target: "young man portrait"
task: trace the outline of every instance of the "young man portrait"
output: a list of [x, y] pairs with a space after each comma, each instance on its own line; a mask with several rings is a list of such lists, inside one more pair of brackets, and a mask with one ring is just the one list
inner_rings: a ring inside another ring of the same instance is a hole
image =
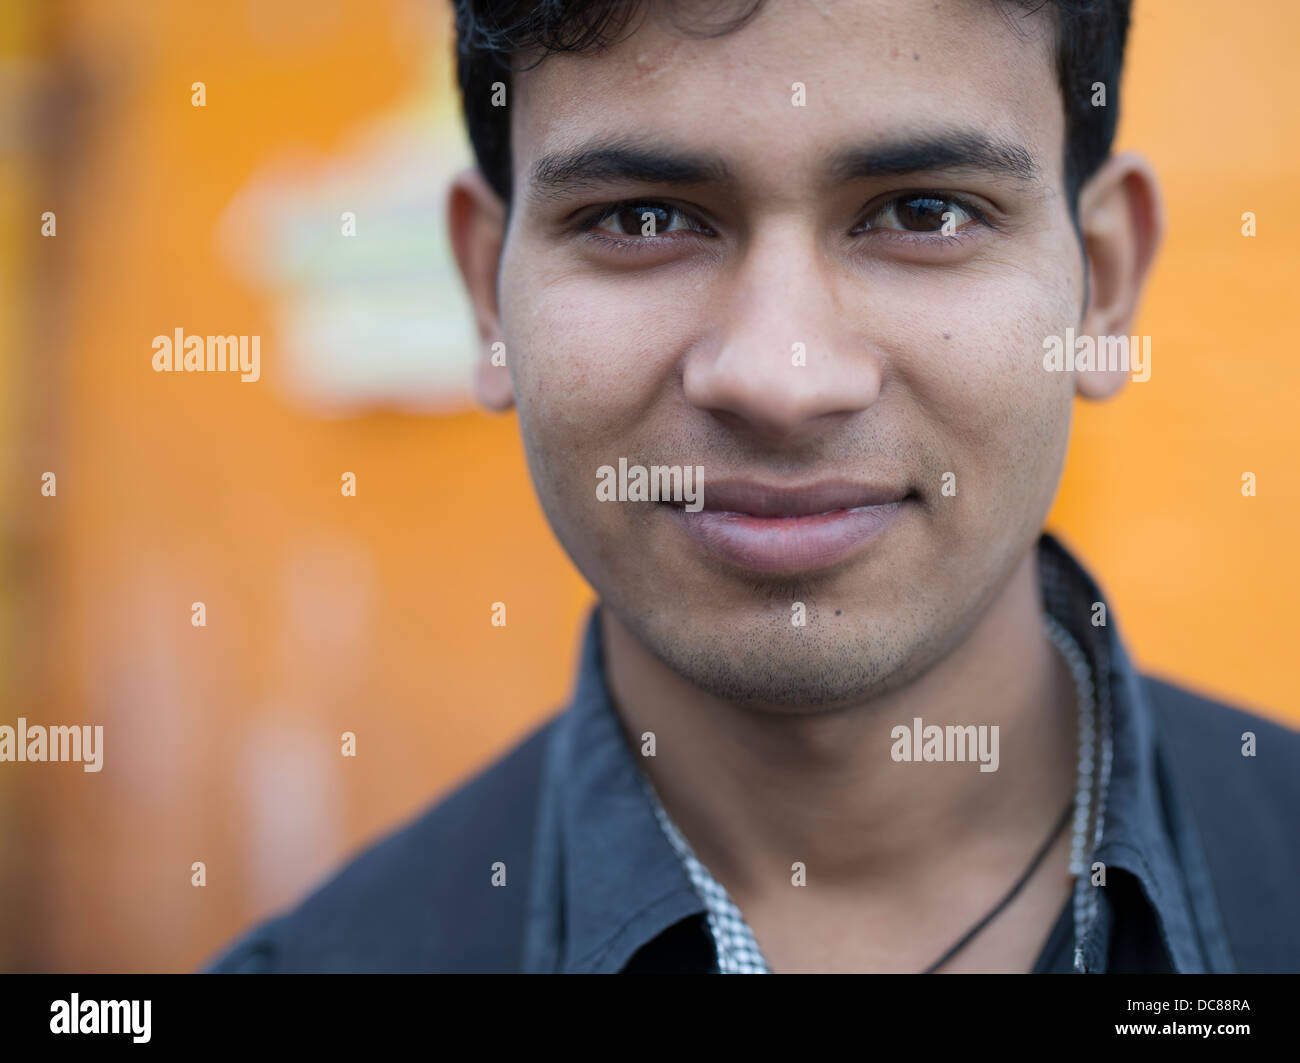
[[1129, 11], [1127, 0], [547, 3], [456, 0], [460, 85], [476, 163], [449, 194], [450, 234], [482, 342], [475, 387], [485, 407], [516, 411], [533, 483], [554, 534], [597, 595], [569, 705], [469, 783], [360, 856], [298, 906], [260, 926], [213, 964], [213, 971], [832, 972], [1215, 972], [1300, 970], [1299, 735], [1138, 672], [1099, 584], [1044, 526], [1062, 475], [1074, 404], [1149, 385], [1152, 345], [1131, 333], [1165, 223], [1156, 175], [1142, 156], [1112, 153]]

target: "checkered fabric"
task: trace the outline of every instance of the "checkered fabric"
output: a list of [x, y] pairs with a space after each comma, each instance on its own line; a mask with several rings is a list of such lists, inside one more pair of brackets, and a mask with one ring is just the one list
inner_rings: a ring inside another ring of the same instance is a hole
[[707, 922], [714, 942], [717, 961], [717, 974], [766, 974], [770, 971], [751, 929], [723, 886], [718, 883], [694, 854], [689, 844], [663, 808], [652, 787], [647, 783], [647, 789], [660, 825], [684, 866], [697, 893], [706, 907]]

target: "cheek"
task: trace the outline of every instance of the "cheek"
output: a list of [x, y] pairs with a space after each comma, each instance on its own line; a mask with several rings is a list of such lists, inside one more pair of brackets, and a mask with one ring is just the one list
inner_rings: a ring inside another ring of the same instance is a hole
[[933, 433], [931, 453], [956, 477], [959, 514], [1000, 509], [1005, 515], [1017, 511], [1037, 521], [1051, 503], [1068, 439], [1073, 387], [1070, 374], [1049, 372], [1043, 367], [1044, 337], [1060, 332], [1076, 313], [1068, 277], [1032, 277], [1027, 273], [1002, 274], [996, 278], [977, 279], [943, 303], [943, 311], [912, 320], [910, 335], [894, 337], [898, 352], [892, 357], [900, 383], [924, 421], [923, 432]]
[[643, 278], [603, 279], [560, 273], [514, 284], [509, 301], [503, 300], [502, 323], [519, 415], [526, 436], [543, 450], [587, 456], [597, 464], [612, 463], [620, 456], [633, 457], [626, 449], [659, 404], [677, 366], [676, 352], [682, 349], [681, 323], [695, 319], [694, 313], [683, 313], [664, 286], [647, 284]]
[[579, 568], [591, 578], [629, 564], [625, 544], [634, 514], [628, 506], [596, 500], [597, 469], [605, 465], [617, 468], [619, 459], [648, 464], [661, 460], [660, 447], [675, 435], [663, 397], [678, 369], [675, 353], [680, 347], [673, 323], [691, 319], [670, 314], [662, 306], [666, 293], [641, 280], [618, 283], [577, 275], [512, 274], [503, 270], [501, 325], [513, 384], [520, 428], [535, 489], [554, 531]]

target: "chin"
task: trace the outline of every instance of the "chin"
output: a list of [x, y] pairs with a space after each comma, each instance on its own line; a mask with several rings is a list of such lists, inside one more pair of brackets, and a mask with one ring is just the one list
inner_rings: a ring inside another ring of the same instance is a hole
[[859, 630], [847, 638], [790, 627], [789, 612], [783, 611], [780, 628], [767, 616], [752, 624], [725, 621], [683, 624], [677, 611], [659, 614], [658, 630], [639, 630], [634, 633], [655, 656], [692, 685], [716, 698], [774, 712], [824, 711], [859, 703], [880, 689], [893, 673], [888, 663], [899, 657], [879, 639]]

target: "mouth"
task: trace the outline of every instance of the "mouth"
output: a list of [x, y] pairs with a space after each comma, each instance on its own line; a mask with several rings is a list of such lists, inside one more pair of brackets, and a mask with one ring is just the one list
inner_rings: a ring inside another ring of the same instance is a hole
[[908, 489], [838, 480], [786, 487], [732, 479], [705, 485], [703, 492], [703, 508], [693, 513], [680, 504], [664, 503], [685, 534], [719, 561], [752, 573], [795, 575], [825, 569], [850, 557], [886, 532], [916, 496]]

